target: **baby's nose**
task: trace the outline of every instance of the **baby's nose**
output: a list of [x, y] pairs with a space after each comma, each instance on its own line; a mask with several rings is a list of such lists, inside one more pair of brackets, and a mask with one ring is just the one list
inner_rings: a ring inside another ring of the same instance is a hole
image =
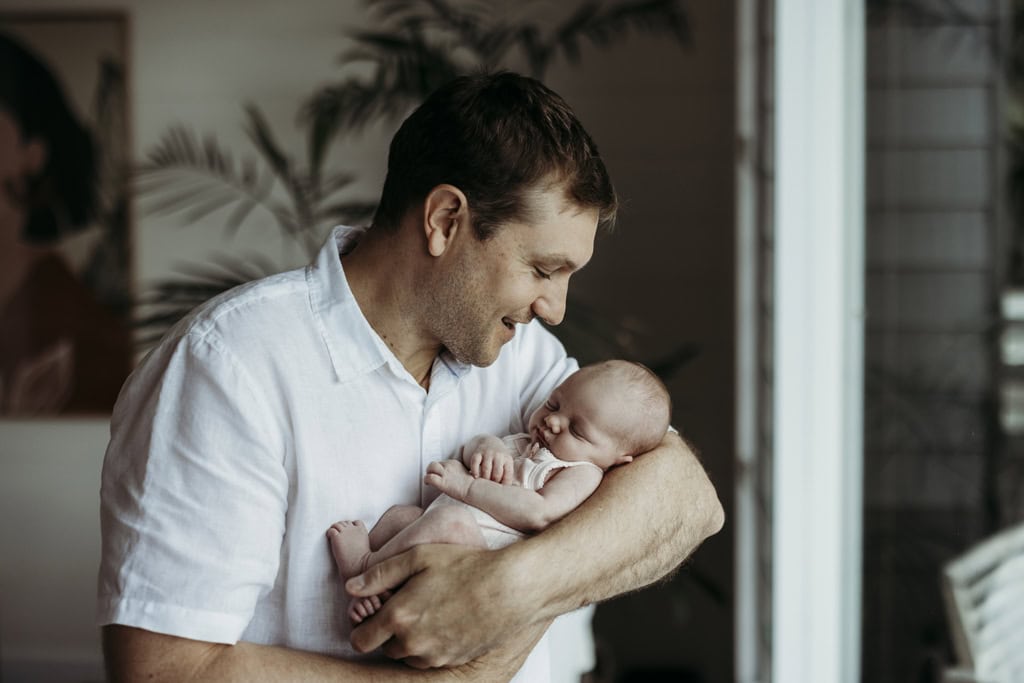
[[551, 414], [544, 419], [549, 429], [554, 433], [559, 433], [561, 430], [561, 420], [557, 415]]

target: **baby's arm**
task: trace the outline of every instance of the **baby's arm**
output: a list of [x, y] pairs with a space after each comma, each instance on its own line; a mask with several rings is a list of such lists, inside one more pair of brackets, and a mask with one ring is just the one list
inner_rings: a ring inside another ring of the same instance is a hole
[[503, 485], [487, 479], [475, 478], [458, 462], [449, 460], [431, 463], [428, 467], [425, 482], [454, 498], [486, 512], [499, 521], [515, 529], [528, 533], [540, 531], [562, 518], [590, 496], [597, 489], [603, 474], [595, 467], [570, 467], [556, 472], [540, 490], [535, 491], [517, 486]]
[[502, 439], [492, 435], [484, 434], [473, 438], [462, 448], [462, 461], [473, 476], [504, 484], [511, 483], [514, 479], [514, 454]]

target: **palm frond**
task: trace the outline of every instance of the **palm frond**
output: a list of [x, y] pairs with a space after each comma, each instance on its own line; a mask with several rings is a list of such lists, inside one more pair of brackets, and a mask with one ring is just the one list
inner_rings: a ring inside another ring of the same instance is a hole
[[301, 242], [307, 252], [311, 253], [319, 246], [310, 229], [313, 225], [314, 208], [320, 197], [318, 173], [306, 173], [296, 169], [292, 161], [277, 142], [269, 124], [258, 107], [250, 104], [245, 107], [248, 121], [247, 131], [253, 144], [271, 168], [291, 199], [291, 210], [288, 214], [292, 220], [279, 222], [281, 226], [290, 235]]
[[[501, 62], [508, 50], [513, 44], [514, 30], [500, 21], [494, 20], [494, 5], [489, 3], [461, 4], [457, 7], [446, 0], [423, 0], [416, 4], [415, 22], [424, 32], [432, 30], [444, 35], [451, 35], [454, 39], [454, 43], [473, 52], [477, 61], [482, 64], [492, 66]], [[423, 9], [429, 10], [429, 14], [421, 13]], [[407, 6], [411, 3], [398, 3]], [[407, 16], [406, 22], [412, 18]]]
[[193, 281], [211, 284], [232, 286], [264, 277], [279, 271], [265, 256], [254, 253], [243, 258], [233, 254], [222, 254], [214, 257], [212, 262], [201, 264], [187, 263], [176, 268], [176, 272]]
[[355, 79], [349, 79], [342, 83], [318, 90], [303, 106], [299, 118], [309, 126], [308, 156], [310, 168], [315, 174], [319, 174], [326, 156], [326, 152], [339, 130], [350, 128], [354, 130], [361, 128], [379, 116], [388, 105], [379, 98], [377, 88]]
[[586, 2], [554, 31], [550, 52], [562, 51], [570, 63], [577, 64], [580, 59], [580, 42], [584, 40], [601, 47], [608, 47], [617, 41], [623, 40], [634, 32], [649, 35], [667, 35], [681, 45], [688, 45], [691, 40], [688, 20], [678, 0], [641, 0], [621, 3], [603, 9], [595, 2]]
[[550, 43], [542, 40], [539, 27], [532, 24], [520, 26], [516, 32], [514, 38], [519, 45], [526, 57], [529, 65], [529, 73], [536, 78], [542, 78], [552, 57], [552, 47]]
[[348, 54], [348, 59], [355, 61], [370, 61], [377, 68], [374, 83], [384, 97], [400, 96], [403, 108], [411, 101], [417, 103], [439, 87], [465, 71], [467, 67], [458, 65], [453, 58], [458, 44], [453, 42], [428, 40], [421, 30], [417, 29], [399, 33], [361, 32], [352, 35], [357, 44]]
[[319, 90], [303, 106], [301, 117], [310, 127], [310, 167], [316, 170], [320, 168], [329, 145], [339, 130], [358, 132], [371, 122], [383, 119], [394, 119], [422, 101], [428, 94], [464, 71], [453, 60], [450, 46], [429, 44], [415, 30], [399, 34], [384, 32], [358, 32], [352, 36], [357, 43], [342, 56], [346, 63], [368, 62], [373, 65], [374, 76], [368, 80], [352, 77], [336, 85]]
[[353, 183], [357, 179], [352, 174], [348, 173], [335, 172], [322, 179], [320, 189], [322, 197], [328, 197], [334, 193]]
[[274, 178], [266, 174], [261, 175], [253, 162], [243, 162], [240, 173], [229, 152], [221, 148], [213, 137], [201, 142], [193, 131], [183, 126], [175, 126], [168, 130], [155, 147], [150, 150], [145, 161], [136, 168], [135, 186], [141, 194], [153, 197], [146, 209], [160, 213], [188, 212], [188, 221], [197, 221], [220, 209], [234, 204], [238, 205], [224, 226], [230, 232], [236, 231], [247, 215], [256, 207], [263, 207], [280, 221], [291, 220], [287, 207], [274, 202], [270, 198]]
[[372, 201], [343, 201], [320, 207], [317, 211], [316, 218], [319, 222], [325, 222], [329, 224], [362, 225], [369, 223], [372, 219], [377, 209], [377, 203]]
[[287, 183], [292, 176], [292, 165], [290, 159], [283, 151], [275, 139], [269, 124], [259, 108], [251, 104], [246, 104], [245, 109], [247, 120], [246, 132], [253, 144], [263, 157], [280, 180]]

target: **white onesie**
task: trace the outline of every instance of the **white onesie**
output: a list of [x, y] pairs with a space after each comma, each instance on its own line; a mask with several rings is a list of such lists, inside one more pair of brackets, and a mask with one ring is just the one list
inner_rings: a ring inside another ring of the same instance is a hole
[[[577, 466], [589, 466], [601, 471], [597, 465], [589, 462], [577, 462], [560, 460], [548, 449], [541, 447], [531, 456], [529, 452], [531, 441], [530, 435], [526, 433], [508, 435], [502, 439], [503, 443], [518, 454], [514, 460], [515, 481], [511, 484], [532, 490], [540, 490], [553, 473], [561, 469]], [[500, 522], [489, 514], [464, 502], [454, 499], [442, 493], [427, 509], [443, 505], [463, 506], [471, 512], [481, 531], [489, 549], [501, 548], [526, 537], [526, 534]]]

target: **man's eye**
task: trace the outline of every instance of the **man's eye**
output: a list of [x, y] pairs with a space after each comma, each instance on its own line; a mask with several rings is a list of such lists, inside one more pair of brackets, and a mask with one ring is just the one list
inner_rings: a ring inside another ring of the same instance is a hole
[[534, 271], [536, 278], [548, 280], [552, 277], [551, 273], [545, 272], [538, 268], [535, 268]]
[[550, 400], [545, 403], [545, 408], [552, 411], [557, 410], [557, 406], [552, 402]]

